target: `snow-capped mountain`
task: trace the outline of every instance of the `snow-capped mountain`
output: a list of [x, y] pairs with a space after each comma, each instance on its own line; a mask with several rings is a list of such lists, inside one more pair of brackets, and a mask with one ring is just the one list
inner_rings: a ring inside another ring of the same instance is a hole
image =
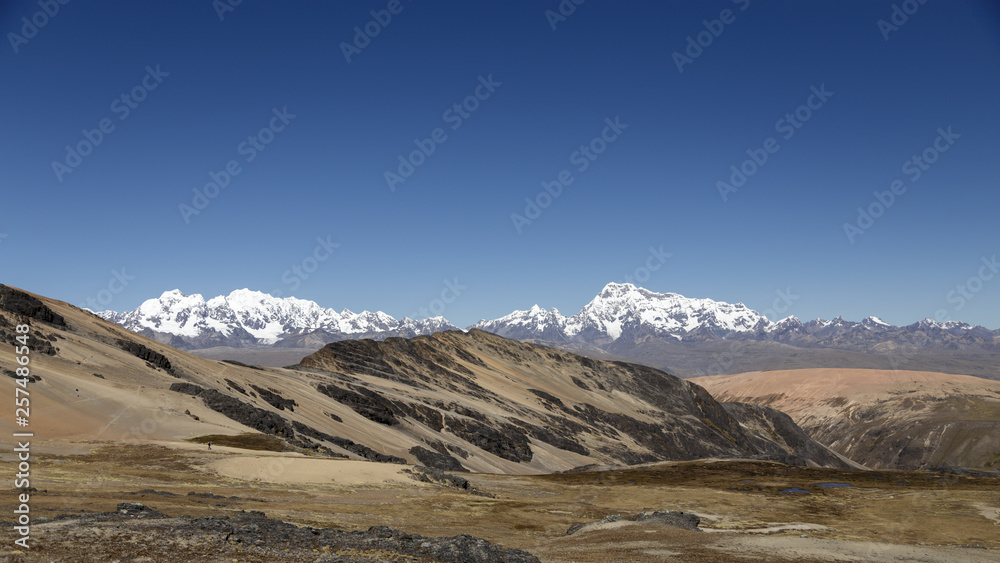
[[518, 339], [567, 340], [594, 343], [605, 343], [627, 336], [635, 337], [639, 335], [668, 336], [679, 339], [690, 333], [712, 333], [745, 332], [765, 329], [772, 324], [766, 317], [740, 303], [732, 304], [705, 299], [690, 298], [674, 293], [657, 293], [629, 284], [610, 283], [578, 313], [569, 317], [562, 316], [556, 309], [544, 310], [536, 305], [529, 310], [517, 311], [499, 319], [480, 321], [471, 327]]
[[727, 340], [776, 342], [801, 347], [822, 347], [871, 352], [884, 345], [955, 349], [1000, 349], [1000, 332], [953, 321], [939, 322], [929, 319], [903, 327], [894, 326], [872, 315], [859, 322], [847, 321], [839, 316], [831, 320], [816, 319], [804, 323], [794, 316], [773, 322], [760, 313], [740, 303], [735, 304], [699, 298], [690, 298], [674, 293], [657, 293], [629, 284], [610, 283], [578, 313], [567, 318], [554, 309], [546, 310], [537, 305], [527, 310], [520, 310], [495, 320], [483, 320], [468, 328], [477, 328], [514, 339], [592, 345], [626, 354], [631, 345], [654, 340], [687, 344]]
[[347, 309], [339, 312], [321, 307], [315, 302], [292, 297], [279, 298], [260, 292], [243, 289], [207, 300], [200, 294], [186, 295], [177, 290], [164, 292], [159, 298], [145, 301], [135, 310], [122, 313], [107, 310], [96, 314], [129, 329], [177, 347], [189, 349], [216, 346], [266, 346], [275, 345], [294, 346], [305, 337], [319, 343], [354, 338], [384, 338], [392, 336], [409, 337], [457, 328], [442, 317], [419, 320], [405, 318], [398, 320], [380, 311], [355, 313]]
[[566, 318], [555, 308], [547, 310], [535, 305], [528, 310], [517, 310], [503, 317], [489, 321], [483, 320], [469, 327], [491, 332], [507, 338], [520, 340], [537, 339], [556, 341], [565, 339]]
[[[570, 347], [596, 347], [619, 354], [631, 355], [635, 346], [647, 346], [650, 342], [696, 344], [723, 340], [773, 342], [804, 348], [830, 348], [871, 353], [902, 346], [956, 350], [1000, 350], [1000, 332], [955, 321], [939, 322], [928, 319], [903, 327], [894, 326], [874, 316], [855, 322], [838, 317], [831, 320], [816, 319], [804, 323], [794, 316], [775, 322], [741, 303], [734, 304], [702, 298], [690, 298], [674, 293], [658, 293], [626, 283], [610, 283], [577, 313], [571, 316], [536, 305], [492, 320], [482, 320], [470, 327], [518, 340], [530, 340]], [[126, 313], [107, 311], [98, 314], [129, 329], [179, 348], [193, 349], [217, 346], [246, 347], [272, 346], [298, 348], [318, 348], [329, 342], [347, 339], [409, 337], [459, 328], [440, 316], [421, 320], [406, 318], [398, 320], [385, 313], [327, 309], [314, 302], [290, 297], [279, 298], [260, 292], [244, 289], [206, 300], [200, 295], [186, 295], [177, 290], [169, 291]]]

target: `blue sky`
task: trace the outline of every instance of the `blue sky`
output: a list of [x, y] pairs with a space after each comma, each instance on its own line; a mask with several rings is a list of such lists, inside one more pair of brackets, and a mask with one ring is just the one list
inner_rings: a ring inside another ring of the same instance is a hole
[[764, 311], [786, 290], [795, 296], [778, 316], [860, 319], [872, 314], [899, 325], [934, 316], [1000, 328], [1000, 279], [988, 265], [999, 251], [1000, 11], [988, 2], [826, 2], [562, 2], [557, 2], [245, 2], [223, 12], [210, 0], [167, 2], [70, 2], [60, 5], [43, 2], [5, 2], [0, 10], [0, 57], [4, 212], [0, 217], [2, 282], [84, 306], [125, 310], [173, 288], [210, 297], [244, 287], [314, 300], [327, 307], [386, 311], [395, 317], [438, 311], [460, 327], [537, 303], [573, 314], [610, 281], [632, 281], [651, 290], [736, 302]]

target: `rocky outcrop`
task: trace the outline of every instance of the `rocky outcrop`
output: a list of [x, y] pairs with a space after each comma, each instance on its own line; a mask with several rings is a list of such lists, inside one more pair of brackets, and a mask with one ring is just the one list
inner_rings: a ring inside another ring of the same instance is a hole
[[[363, 531], [351, 531], [295, 525], [267, 517], [262, 511], [241, 512], [221, 517], [172, 517], [139, 503], [120, 503], [115, 512], [63, 514], [53, 519], [77, 541], [83, 543], [90, 536], [93, 540], [87, 548], [88, 557], [95, 560], [132, 559], [129, 553], [139, 553], [150, 537], [155, 537], [158, 545], [169, 545], [173, 547], [166, 556], [169, 561], [201, 560], [209, 549], [217, 559], [291, 560], [336, 562], [341, 563], [367, 563], [374, 560], [443, 562], [452, 563], [539, 563], [538, 559], [526, 551], [507, 548], [470, 535], [434, 538], [411, 534], [383, 526], [375, 526]], [[325, 552], [341, 553], [337, 555], [316, 555]]]
[[119, 339], [116, 344], [123, 350], [143, 360], [156, 367], [160, 368], [169, 373], [175, 374], [171, 363], [167, 357], [143, 345], [130, 340]]
[[414, 446], [408, 452], [415, 457], [419, 463], [430, 468], [448, 471], [454, 471], [467, 472], [468, 470], [454, 457], [450, 455], [429, 450], [420, 446]]
[[[334, 342], [302, 360], [300, 368], [329, 373], [330, 383], [318, 383], [318, 390], [376, 423], [404, 430], [417, 421], [434, 430], [452, 435], [485, 452], [515, 463], [531, 463], [535, 458], [533, 440], [579, 456], [593, 456], [606, 463], [632, 464], [663, 460], [683, 460], [704, 457], [733, 457], [778, 460], [844, 467], [848, 463], [812, 441], [789, 420], [773, 412], [729, 409], [700, 387], [650, 367], [626, 363], [595, 360], [550, 348], [506, 339], [484, 331], [474, 330], [467, 332], [452, 331], [408, 340]], [[395, 389], [411, 388], [407, 397], [382, 395], [373, 385], [361, 385], [361, 376], [382, 380]], [[477, 410], [461, 404], [441, 402], [423, 394], [436, 389], [461, 395], [465, 403], [483, 406]], [[515, 381], [523, 387], [512, 396], [495, 392], [496, 387], [479, 383], [488, 380]]]
[[25, 292], [0, 284], [0, 309], [23, 318], [32, 319], [48, 323], [52, 325], [65, 328], [66, 324], [62, 316], [54, 312], [40, 300]]
[[244, 425], [261, 432], [288, 440], [294, 440], [295, 432], [289, 422], [275, 413], [254, 406], [222, 393], [214, 389], [206, 389], [190, 383], [173, 383], [169, 390], [192, 395], [201, 398], [206, 406]]
[[1000, 450], [1000, 382], [953, 374], [880, 370], [822, 370], [780, 370], [697, 379], [721, 399], [744, 405], [726, 403], [727, 409], [746, 426], [759, 428], [758, 434], [783, 442], [788, 450], [816, 460], [824, 457], [798, 432], [805, 431], [809, 437], [848, 459], [873, 469], [925, 469], [944, 466], [987, 468]]
[[647, 512], [643, 511], [631, 518], [624, 518], [618, 514], [610, 515], [594, 522], [573, 524], [567, 531], [565, 535], [572, 535], [576, 533], [638, 524], [651, 525], [664, 525], [687, 530], [699, 532], [700, 517], [692, 513], [677, 511], [663, 511]]

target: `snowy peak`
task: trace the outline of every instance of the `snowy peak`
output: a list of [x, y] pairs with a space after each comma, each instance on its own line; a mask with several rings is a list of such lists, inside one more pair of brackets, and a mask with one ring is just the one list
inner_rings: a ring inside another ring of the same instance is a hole
[[861, 321], [860, 325], [866, 329], [873, 330], [879, 330], [892, 327], [892, 325], [883, 321], [877, 317], [871, 316], [865, 318]]
[[[990, 348], [1000, 345], [1000, 332], [958, 322], [927, 319], [904, 327], [896, 327], [872, 315], [859, 322], [848, 321], [839, 316], [830, 320], [816, 319], [804, 323], [792, 315], [775, 323], [742, 303], [730, 303], [704, 298], [689, 298], [677, 293], [657, 293], [630, 283], [609, 283], [575, 315], [565, 316], [556, 308], [546, 309], [537, 304], [492, 320], [482, 320], [470, 327], [513, 339], [603, 347], [614, 345], [621, 349], [650, 338], [689, 343], [727, 339], [772, 341], [799, 346], [870, 350], [883, 343], [917, 341], [957, 349], [979, 346]], [[383, 339], [394, 336], [409, 337], [458, 329], [442, 316], [418, 320], [403, 317], [400, 321], [383, 312], [326, 309], [312, 301], [278, 297], [245, 288], [207, 300], [200, 294], [187, 295], [178, 290], [164, 291], [159, 298], [147, 300], [133, 311], [98, 313], [102, 318], [181, 348], [275, 345], [306, 348], [320, 342], [362, 338]]]
[[136, 332], [178, 338], [169, 340], [174, 344], [189, 347], [216, 345], [240, 346], [247, 345], [271, 345], [291, 334], [321, 331], [339, 339], [359, 335], [413, 336], [458, 328], [439, 316], [432, 319], [398, 321], [386, 313], [365, 311], [356, 314], [347, 309], [339, 313], [333, 309], [326, 309], [313, 302], [292, 297], [278, 298], [265, 293], [244, 288], [206, 301], [201, 294], [186, 295], [179, 290], [166, 291], [158, 298], [145, 301], [135, 310], [122, 313], [107, 311], [96, 314]]
[[527, 310], [516, 310], [507, 315], [491, 321], [483, 320], [469, 327], [483, 330], [514, 339], [531, 339], [538, 338], [562, 340], [567, 319], [561, 315], [557, 309], [545, 310], [536, 304]]
[[[880, 343], [905, 339], [907, 331], [921, 330], [925, 332], [967, 338], [955, 346], [973, 345], [969, 339], [989, 345], [996, 336], [986, 329], [952, 321], [941, 323], [928, 319], [907, 327], [894, 326], [875, 316], [870, 316], [857, 323], [838, 316], [831, 320], [815, 319], [805, 323], [792, 315], [775, 323], [742, 303], [730, 303], [704, 298], [689, 298], [677, 293], [658, 293], [627, 283], [609, 283], [575, 315], [565, 317], [554, 310], [546, 311], [537, 305], [493, 320], [484, 320], [472, 326], [510, 338], [608, 346], [614, 343], [637, 343], [649, 338], [699, 342], [726, 339], [772, 341], [802, 346], [829, 346], [867, 350]], [[935, 337], [934, 344], [954, 345], [944, 337]]]
[[801, 330], [806, 326], [795, 316], [790, 316], [768, 326], [765, 330], [770, 333], [775, 333], [793, 330]]
[[697, 330], [750, 331], [769, 326], [770, 322], [762, 315], [740, 303], [732, 304], [705, 299], [688, 298], [676, 293], [657, 293], [629, 284], [612, 284], [608, 285], [570, 321], [566, 332], [572, 336], [590, 331], [602, 332], [612, 339], [618, 339], [626, 326], [638, 327], [649, 330], [656, 334], [668, 334], [677, 335]]
[[605, 342], [617, 340], [627, 333], [635, 335], [648, 334], [679, 338], [694, 331], [753, 331], [768, 327], [771, 323], [762, 315], [740, 303], [735, 305], [706, 299], [691, 299], [675, 293], [656, 293], [629, 283], [609, 283], [575, 315], [566, 318], [554, 308], [547, 311], [536, 305], [527, 310], [519, 310], [498, 319], [481, 321], [469, 328], [477, 328], [511, 338], [597, 342]]
[[957, 329], [962, 330], [967, 330], [977, 328], [963, 322], [955, 321], [949, 321], [939, 322], [930, 318], [926, 318], [905, 328], [911, 328], [919, 330], [953, 330]]

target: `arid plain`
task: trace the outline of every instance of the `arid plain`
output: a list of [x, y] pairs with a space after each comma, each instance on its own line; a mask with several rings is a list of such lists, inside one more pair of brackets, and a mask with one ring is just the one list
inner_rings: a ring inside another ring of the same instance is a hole
[[[63, 303], [11, 290], [2, 310], [5, 335], [19, 322], [31, 323], [33, 342], [31, 396], [31, 549], [11, 549], [8, 541], [0, 557], [10, 561], [516, 561], [523, 550], [544, 561], [995, 561], [1000, 553], [1000, 481], [989, 472], [862, 470], [838, 453], [813, 442], [772, 412], [717, 403], [695, 385], [663, 375], [479, 333], [453, 334], [375, 345], [362, 358], [358, 342], [330, 348], [290, 368], [257, 368], [195, 357], [131, 333]], [[696, 514], [697, 530], [685, 529], [651, 516], [659, 510]], [[482, 559], [470, 559], [469, 539], [442, 543], [432, 539], [465, 534], [491, 542]], [[3, 497], [4, 521], [14, 518], [18, 489]], [[11, 477], [19, 470], [10, 444], [0, 469]], [[15, 370], [11, 354], [0, 358], [0, 369]], [[4, 436], [24, 430], [3, 419]], [[367, 388], [389, 402], [363, 401]], [[366, 532], [357, 536], [335, 535], [327, 529]], [[668, 428], [655, 436], [647, 435], [654, 422]], [[454, 463], [469, 471], [426, 468]], [[322, 385], [339, 386], [340, 392], [316, 393]], [[656, 381], [659, 387], [642, 392], [641, 382]], [[571, 533], [573, 525], [598, 522]], [[625, 430], [611, 434], [612, 420]], [[481, 421], [465, 409], [486, 413]]]

